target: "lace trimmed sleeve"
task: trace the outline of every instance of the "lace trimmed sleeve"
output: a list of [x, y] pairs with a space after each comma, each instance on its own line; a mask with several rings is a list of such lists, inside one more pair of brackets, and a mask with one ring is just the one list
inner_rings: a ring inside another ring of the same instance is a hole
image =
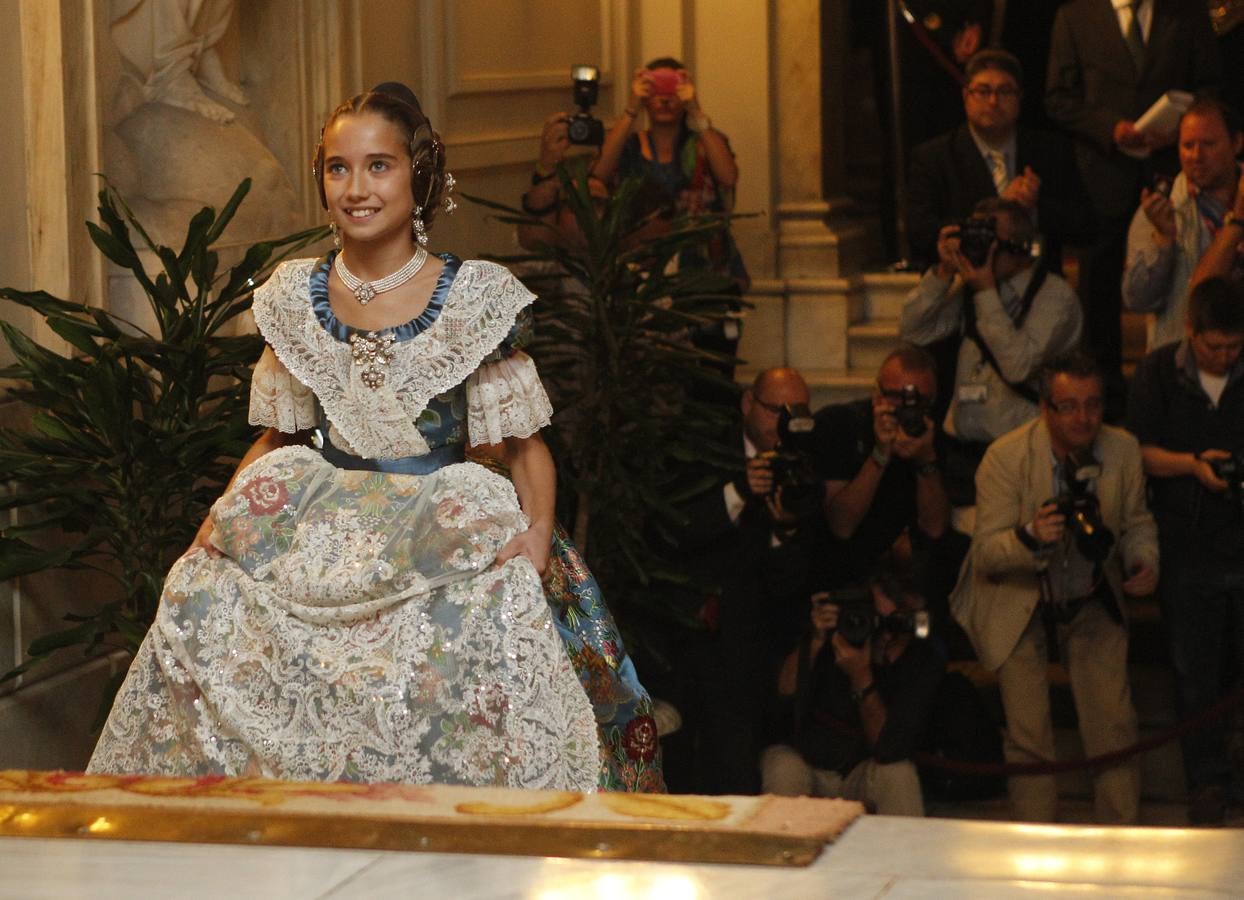
[[468, 408], [468, 430], [472, 444], [495, 444], [507, 437], [528, 438], [550, 422], [552, 408], [532, 359], [523, 351], [515, 351], [501, 358], [489, 357], [466, 381]]
[[249, 416], [250, 424], [276, 428], [283, 433], [292, 433], [314, 427], [317, 419], [315, 397], [311, 389], [300, 383], [278, 359], [270, 346], [266, 346], [252, 373]]

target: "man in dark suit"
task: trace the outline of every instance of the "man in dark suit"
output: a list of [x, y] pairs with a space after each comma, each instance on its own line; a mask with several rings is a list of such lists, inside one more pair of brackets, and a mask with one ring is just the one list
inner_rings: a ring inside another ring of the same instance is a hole
[[1106, 372], [1109, 393], [1121, 388], [1120, 282], [1129, 221], [1145, 178], [1155, 169], [1172, 173], [1179, 168], [1172, 150], [1175, 135], [1141, 134], [1134, 123], [1165, 91], [1176, 89], [1192, 92], [1216, 91], [1221, 77], [1221, 62], [1204, 0], [1073, 0], [1060, 8], [1055, 19], [1046, 86], [1046, 105], [1049, 117], [1076, 137], [1078, 165], [1097, 219], [1098, 237], [1083, 257], [1079, 292], [1084, 306], [1087, 339]]
[[[685, 604], [704, 627], [669, 635], [670, 645], [662, 649], [674, 669], [670, 684], [654, 688], [679, 709], [685, 727], [666, 744], [667, 778], [672, 792], [753, 794], [759, 787], [758, 756], [767, 700], [778, 663], [802, 633], [807, 620], [808, 546], [817, 538], [821, 507], [821, 483], [809, 466], [806, 487], [792, 496], [789, 480], [778, 471], [781, 446], [779, 423], [786, 409], [810, 423], [808, 386], [799, 372], [788, 367], [763, 370], [741, 397], [741, 417], [733, 436], [737, 452], [737, 472], [679, 506], [685, 523], [671, 527], [681, 569], [691, 582]], [[688, 479], [702, 478], [703, 472], [688, 472]]]
[[1007, 51], [991, 49], [975, 53], [966, 66], [967, 81], [962, 92], [966, 121], [957, 128], [917, 147], [913, 152], [909, 182], [907, 217], [913, 259], [922, 269], [937, 261], [937, 235], [944, 225], [969, 217], [980, 200], [997, 195], [1020, 203], [1032, 211], [1043, 240], [1048, 269], [1061, 272], [1062, 242], [1087, 241], [1092, 229], [1091, 215], [1083, 201], [1084, 190], [1077, 173], [1071, 144], [1063, 137], [1017, 125], [1022, 94], [1023, 75], [1019, 60]]

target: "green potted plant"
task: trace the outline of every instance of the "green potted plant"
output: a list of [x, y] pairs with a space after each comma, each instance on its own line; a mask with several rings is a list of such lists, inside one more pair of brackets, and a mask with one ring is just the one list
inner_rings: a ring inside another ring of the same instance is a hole
[[[724, 373], [735, 360], [694, 346], [692, 333], [724, 327], [743, 304], [731, 279], [704, 268], [670, 265], [687, 251], [699, 248], [729, 225], [728, 216], [714, 215], [680, 219], [669, 228], [652, 229], [653, 216], [643, 214], [642, 180], [624, 181], [607, 199], [592, 198], [584, 174], [561, 166], [562, 206], [572, 213], [582, 239], [567, 241], [550, 238], [529, 255], [502, 258], [509, 264], [539, 263], [549, 274], [523, 277], [540, 297], [529, 347], [557, 409], [548, 437], [559, 472], [559, 515], [567, 523], [633, 646], [656, 653], [649, 631], [667, 627], [671, 617], [690, 625], [690, 612], [674, 600], [687, 586], [672, 556], [671, 525], [680, 524], [682, 502], [718, 483], [718, 475], [731, 467], [732, 454], [723, 441], [736, 407], [720, 398], [733, 396], [734, 386]], [[476, 197], [466, 198], [494, 211], [499, 222], [539, 227], [540, 221], [515, 208]]]
[[[37, 312], [70, 347], [68, 355], [40, 346], [9, 323], [0, 322], [0, 331], [17, 361], [0, 371], [13, 384], [8, 393], [32, 411], [31, 429], [0, 428], [0, 468], [16, 490], [0, 499], [0, 510], [21, 510], [20, 523], [0, 531], [0, 581], [55, 568], [90, 570], [111, 587], [67, 616], [67, 626], [30, 642], [27, 661], [0, 677], [4, 681], [24, 673], [56, 651], [79, 646], [88, 657], [119, 649], [134, 653], [154, 617], [166, 569], [185, 548], [253, 437], [247, 418], [250, 367], [263, 349], [261, 337], [236, 331], [237, 318], [249, 309], [252, 293], [282, 258], [326, 236], [326, 228], [314, 228], [248, 247], [239, 263], [223, 270], [214, 247], [251, 186], [247, 178], [219, 213], [207, 206], [191, 219], [180, 251], [155, 244], [120, 197], [107, 187], [99, 193], [99, 225], [87, 223], [94, 244], [113, 263], [130, 272], [144, 293], [155, 325], [146, 329], [111, 312], [37, 292], [0, 288], [0, 296]], [[132, 234], [158, 259], [162, 270], [153, 276], [143, 265]], [[110, 680], [103, 708], [105, 712], [121, 679]]]

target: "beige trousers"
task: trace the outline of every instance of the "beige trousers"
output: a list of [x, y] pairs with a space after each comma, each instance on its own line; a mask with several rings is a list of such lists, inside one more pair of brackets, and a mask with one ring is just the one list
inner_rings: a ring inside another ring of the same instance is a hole
[[[1099, 602], [1085, 606], [1070, 623], [1056, 626], [1061, 657], [1068, 670], [1085, 755], [1094, 756], [1125, 748], [1137, 741], [1137, 719], [1131, 700], [1127, 669], [1127, 630]], [[1055, 756], [1055, 741], [1050, 709], [1046, 629], [1038, 609], [998, 674], [1006, 721], [1005, 755], [1008, 762], [1051, 761]], [[1094, 775], [1095, 816], [1100, 824], [1132, 824], [1138, 819], [1140, 786], [1138, 762], [1135, 758]], [[1054, 822], [1057, 815], [1057, 788], [1055, 775], [1012, 776], [1007, 783], [1014, 815], [1018, 820]]]
[[844, 777], [835, 771], [814, 768], [806, 762], [798, 751], [791, 746], [778, 744], [767, 747], [761, 754], [762, 792], [786, 796], [838, 797], [863, 802], [870, 810], [880, 814], [922, 816], [924, 812], [920, 783], [914, 764], [907, 760], [885, 765], [869, 758], [856, 766]]

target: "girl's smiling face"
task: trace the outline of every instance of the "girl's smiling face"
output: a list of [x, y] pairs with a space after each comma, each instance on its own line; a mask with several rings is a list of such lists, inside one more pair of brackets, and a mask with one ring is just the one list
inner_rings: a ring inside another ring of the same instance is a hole
[[367, 113], [341, 116], [331, 123], [324, 135], [324, 190], [330, 212], [340, 230], [343, 241], [371, 242], [402, 241], [412, 245], [411, 214], [415, 204], [411, 187], [411, 157], [400, 127], [377, 113]]

